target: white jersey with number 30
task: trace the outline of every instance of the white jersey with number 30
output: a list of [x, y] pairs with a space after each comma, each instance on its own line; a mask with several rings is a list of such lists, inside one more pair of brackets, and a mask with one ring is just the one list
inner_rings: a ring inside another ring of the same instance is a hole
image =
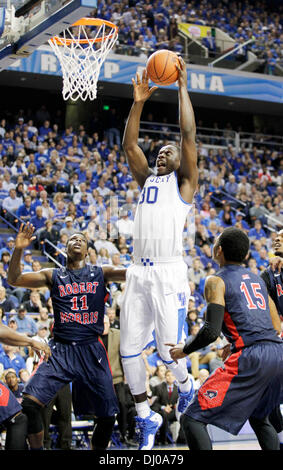
[[180, 194], [176, 171], [167, 175], [159, 176], [152, 175], [147, 178], [137, 206], [134, 223], [133, 246], [133, 252], [134, 258], [156, 258], [163, 259], [182, 256], [183, 250], [183, 232], [186, 219], [189, 213], [193, 209], [193, 205], [184, 201]]

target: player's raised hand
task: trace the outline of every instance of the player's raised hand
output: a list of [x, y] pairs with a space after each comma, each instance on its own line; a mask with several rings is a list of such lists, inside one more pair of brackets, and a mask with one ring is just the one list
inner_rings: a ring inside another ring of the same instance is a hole
[[183, 343], [175, 344], [169, 343], [165, 343], [166, 346], [170, 346], [171, 348], [169, 351], [171, 358], [177, 363], [178, 363], [178, 359], [181, 359], [187, 356], [183, 351], [184, 345]]
[[136, 75], [136, 79], [132, 78], [132, 80], [134, 91], [134, 100], [136, 103], [139, 102], [145, 102], [152, 94], [158, 87], [157, 86], [149, 87], [149, 79], [146, 72], [146, 69], [144, 69], [141, 78], [140, 75], [137, 71]]
[[280, 273], [283, 266], [283, 258], [282, 258], [279, 256], [275, 256], [269, 260], [270, 266], [272, 270], [272, 271], [276, 271], [276, 270]]
[[33, 235], [34, 231], [35, 230], [33, 225], [28, 222], [27, 223], [26, 225], [22, 224], [21, 225], [17, 236], [15, 242], [15, 248], [24, 249], [28, 247], [32, 241], [36, 239], [36, 236]]
[[187, 70], [185, 61], [183, 59], [180, 55], [178, 55], [179, 63], [176, 63], [176, 67], [178, 70], [179, 71], [178, 80], [179, 87], [181, 86], [185, 86], [187, 89], [188, 83]]
[[44, 360], [47, 361], [51, 355], [51, 350], [48, 344], [44, 342], [38, 341], [33, 339], [31, 345], [32, 349], [38, 354], [39, 358], [42, 352], [44, 353]]

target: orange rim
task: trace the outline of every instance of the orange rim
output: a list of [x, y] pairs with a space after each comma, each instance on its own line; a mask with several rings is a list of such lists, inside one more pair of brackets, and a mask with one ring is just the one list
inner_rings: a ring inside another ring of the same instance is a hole
[[72, 24], [71, 27], [76, 26], [101, 26], [104, 24], [115, 30], [114, 32], [104, 37], [84, 39], [75, 39], [65, 38], [57, 36], [50, 38], [50, 41], [55, 43], [59, 46], [67, 46], [75, 43], [82, 44], [96, 43], [104, 41], [110, 39], [114, 36], [118, 34], [118, 27], [114, 24], [106, 20], [95, 18], [81, 18], [81, 19]]

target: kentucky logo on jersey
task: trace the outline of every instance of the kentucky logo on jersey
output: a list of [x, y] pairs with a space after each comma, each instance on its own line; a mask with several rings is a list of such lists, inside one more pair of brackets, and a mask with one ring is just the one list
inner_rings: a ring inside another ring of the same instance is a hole
[[218, 394], [219, 393], [215, 390], [207, 390], [204, 394], [204, 396], [208, 397], [210, 399], [216, 398], [216, 397]]

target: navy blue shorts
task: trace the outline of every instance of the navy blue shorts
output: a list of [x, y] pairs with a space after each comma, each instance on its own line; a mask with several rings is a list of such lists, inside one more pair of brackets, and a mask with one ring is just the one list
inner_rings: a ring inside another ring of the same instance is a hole
[[201, 422], [214, 425], [232, 434], [237, 435], [244, 424], [251, 416], [261, 419], [266, 417], [280, 402], [280, 398], [283, 388], [283, 344], [272, 342], [263, 342], [252, 345], [232, 354], [224, 363], [224, 367], [220, 367], [213, 372], [199, 389], [193, 401], [186, 410], [185, 414]]
[[55, 342], [53, 338], [49, 343], [52, 355], [47, 362], [41, 362], [34, 374], [29, 380], [24, 389], [23, 393], [36, 397], [42, 404], [48, 404], [58, 391], [66, 384], [74, 381], [79, 392], [73, 405], [75, 414], [80, 415], [85, 400], [89, 405], [85, 413], [96, 415], [97, 417], [108, 416], [113, 416], [119, 412], [119, 407], [113, 384], [112, 375], [107, 353], [101, 340], [99, 339], [88, 344], [66, 344]]
[[0, 423], [2, 423], [8, 419], [13, 417], [14, 416], [22, 410], [22, 408], [20, 404], [17, 400], [15, 396], [9, 389], [6, 385], [1, 382], [0, 383]]

